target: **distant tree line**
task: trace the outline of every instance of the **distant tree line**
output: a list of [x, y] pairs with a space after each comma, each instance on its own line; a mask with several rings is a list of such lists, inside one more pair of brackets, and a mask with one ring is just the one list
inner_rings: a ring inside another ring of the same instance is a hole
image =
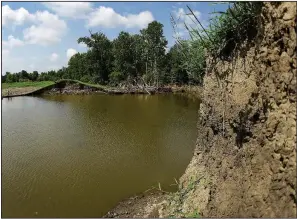
[[2, 83], [24, 82], [31, 81], [54, 81], [59, 79], [62, 74], [61, 75], [61, 71], [65, 68], [63, 68], [55, 72], [54, 70], [46, 72], [41, 72], [43, 73], [39, 74], [38, 71], [34, 71], [31, 73], [26, 72], [28, 71], [23, 70], [20, 72], [14, 73], [8, 72], [7, 71], [5, 75], [2, 75]]
[[191, 52], [191, 48], [182, 47], [178, 44], [174, 45], [166, 54], [167, 41], [163, 34], [163, 25], [155, 20], [148, 24], [147, 28], [140, 30], [140, 34], [132, 34], [123, 31], [119, 33], [118, 37], [112, 41], [108, 39], [104, 33], [100, 32], [92, 33], [90, 30], [90, 36], [80, 37], [77, 42], [87, 44], [88, 51], [84, 53], [78, 53], [72, 56], [68, 62], [68, 66], [55, 71], [41, 72], [34, 71], [30, 74], [24, 70], [18, 73], [11, 73], [7, 72], [2, 78], [2, 82], [8, 83], [26, 81], [55, 81], [61, 79], [75, 79], [85, 82], [111, 85], [116, 86], [122, 83], [144, 83], [157, 86], [168, 84], [201, 84], [203, 80], [199, 72], [194, 74], [190, 71], [197, 70], [189, 68], [187, 54]]

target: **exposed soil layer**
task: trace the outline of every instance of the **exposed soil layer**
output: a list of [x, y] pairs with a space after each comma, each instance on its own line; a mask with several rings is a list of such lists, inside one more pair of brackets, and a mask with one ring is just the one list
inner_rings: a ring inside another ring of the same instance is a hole
[[116, 94], [147, 94], [166, 93], [171, 93], [172, 89], [169, 87], [161, 87], [157, 88], [155, 87], [141, 88], [137, 87], [119, 88], [98, 88], [76, 83], [72, 84], [66, 84], [65, 86], [52, 88], [52, 89], [45, 92], [45, 94], [88, 94], [95, 93]]
[[[158, 204], [154, 204], [154, 213], [158, 212], [158, 217], [195, 217], [195, 212], [204, 217], [296, 217], [296, 89], [296, 2], [277, 2], [273, 3], [265, 2], [262, 12], [263, 24], [261, 28], [262, 34], [256, 38], [253, 45], [243, 44], [238, 51], [243, 51], [230, 61], [214, 60], [214, 57], [210, 57], [207, 64], [208, 72], [204, 79], [202, 99], [198, 124], [198, 136], [194, 155], [185, 173], [181, 178], [179, 184], [179, 191], [174, 194], [164, 196]], [[142, 208], [150, 208], [152, 202], [147, 202]], [[114, 211], [120, 211], [119, 205]], [[212, 63], [216, 63], [214, 67]]]
[[[296, 2], [280, 2], [278, 3], [265, 3], [262, 14], [263, 24], [263, 35], [258, 37], [254, 46], [243, 45], [241, 51], [246, 50], [246, 54], [239, 54], [230, 62], [217, 60], [217, 64], [205, 77], [202, 101], [200, 108], [200, 119], [198, 123], [198, 135], [196, 152], [186, 172], [180, 181], [180, 192], [175, 195], [177, 200], [174, 204], [171, 200], [163, 206], [163, 217], [172, 214], [176, 216], [183, 216], [198, 210], [203, 217], [296, 217]], [[217, 79], [214, 71], [221, 75], [221, 80]], [[213, 67], [209, 58], [208, 67]]]
[[2, 89], [2, 96], [12, 96], [19, 95], [32, 92], [41, 88], [36, 87], [19, 87], [21, 88], [16, 88]]
[[98, 93], [111, 94], [119, 95], [120, 94], [152, 94], [180, 92], [185, 92], [185, 89], [192, 89], [194, 88], [172, 86], [154, 87], [129, 86], [121, 87], [107, 87], [99, 85], [93, 84], [87, 84], [83, 82], [78, 81], [69, 79], [63, 79], [54, 83], [54, 84], [39, 88], [33, 87], [25, 87], [17, 88], [2, 89], [2, 97], [11, 97], [33, 95], [38, 95], [43, 94], [47, 95], [62, 94], [69, 94], [74, 95]]

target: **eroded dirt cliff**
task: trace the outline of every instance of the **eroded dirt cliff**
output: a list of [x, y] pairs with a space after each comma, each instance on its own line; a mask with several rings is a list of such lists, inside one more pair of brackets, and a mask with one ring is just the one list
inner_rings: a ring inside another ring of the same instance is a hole
[[[180, 191], [163, 203], [159, 210], [160, 216], [166, 217], [171, 216], [179, 217], [191, 216], [197, 211], [202, 216], [211, 217], [296, 217], [296, 2], [282, 2], [280, 3], [264, 3], [262, 14], [263, 23], [262, 34], [258, 35], [253, 44], [246, 44], [241, 47], [241, 53], [230, 61], [208, 60], [208, 71], [204, 83], [203, 98], [200, 111], [197, 146], [194, 157], [180, 181]], [[221, 79], [216, 76], [215, 72], [220, 75]]]

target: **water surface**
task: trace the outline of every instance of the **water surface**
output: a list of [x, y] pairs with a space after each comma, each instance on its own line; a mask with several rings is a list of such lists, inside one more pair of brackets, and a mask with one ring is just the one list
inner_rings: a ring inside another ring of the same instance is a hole
[[169, 94], [171, 95], [123, 95], [119, 96], [97, 95], [78, 96], [80, 95], [35, 97], [20, 97], [2, 100], [2, 217], [101, 217], [121, 200], [135, 194], [140, 193], [160, 183], [165, 190], [172, 190], [176, 189], [170, 185], [174, 183], [174, 178], [180, 178], [191, 158], [197, 134], [196, 125], [199, 102], [182, 96]]

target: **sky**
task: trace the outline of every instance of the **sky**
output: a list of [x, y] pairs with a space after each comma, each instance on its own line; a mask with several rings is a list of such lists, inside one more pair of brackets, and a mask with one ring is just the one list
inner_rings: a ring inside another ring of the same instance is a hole
[[66, 67], [71, 56], [78, 52], [83, 52], [87, 51], [87, 47], [83, 44], [77, 44], [77, 38], [89, 35], [89, 29], [93, 32], [101, 31], [111, 40], [115, 39], [121, 31], [126, 31], [132, 34], [139, 33], [140, 30], [147, 27], [148, 23], [156, 20], [164, 25], [163, 31], [168, 43], [168, 49], [175, 44], [175, 36], [170, 19], [171, 13], [177, 21], [177, 31], [180, 37], [187, 38], [187, 33], [182, 24], [185, 22], [191, 24], [191, 19], [185, 14], [188, 13], [187, 5], [192, 9], [204, 26], [208, 26], [208, 21], [210, 17], [210, 13], [214, 11], [224, 11], [228, 6], [224, 4], [214, 4], [210, 2], [2, 2], [2, 72], [3, 76], [7, 72], [15, 73], [24, 70], [31, 72], [35, 70], [39, 72], [52, 70], [56, 70], [64, 66]]

